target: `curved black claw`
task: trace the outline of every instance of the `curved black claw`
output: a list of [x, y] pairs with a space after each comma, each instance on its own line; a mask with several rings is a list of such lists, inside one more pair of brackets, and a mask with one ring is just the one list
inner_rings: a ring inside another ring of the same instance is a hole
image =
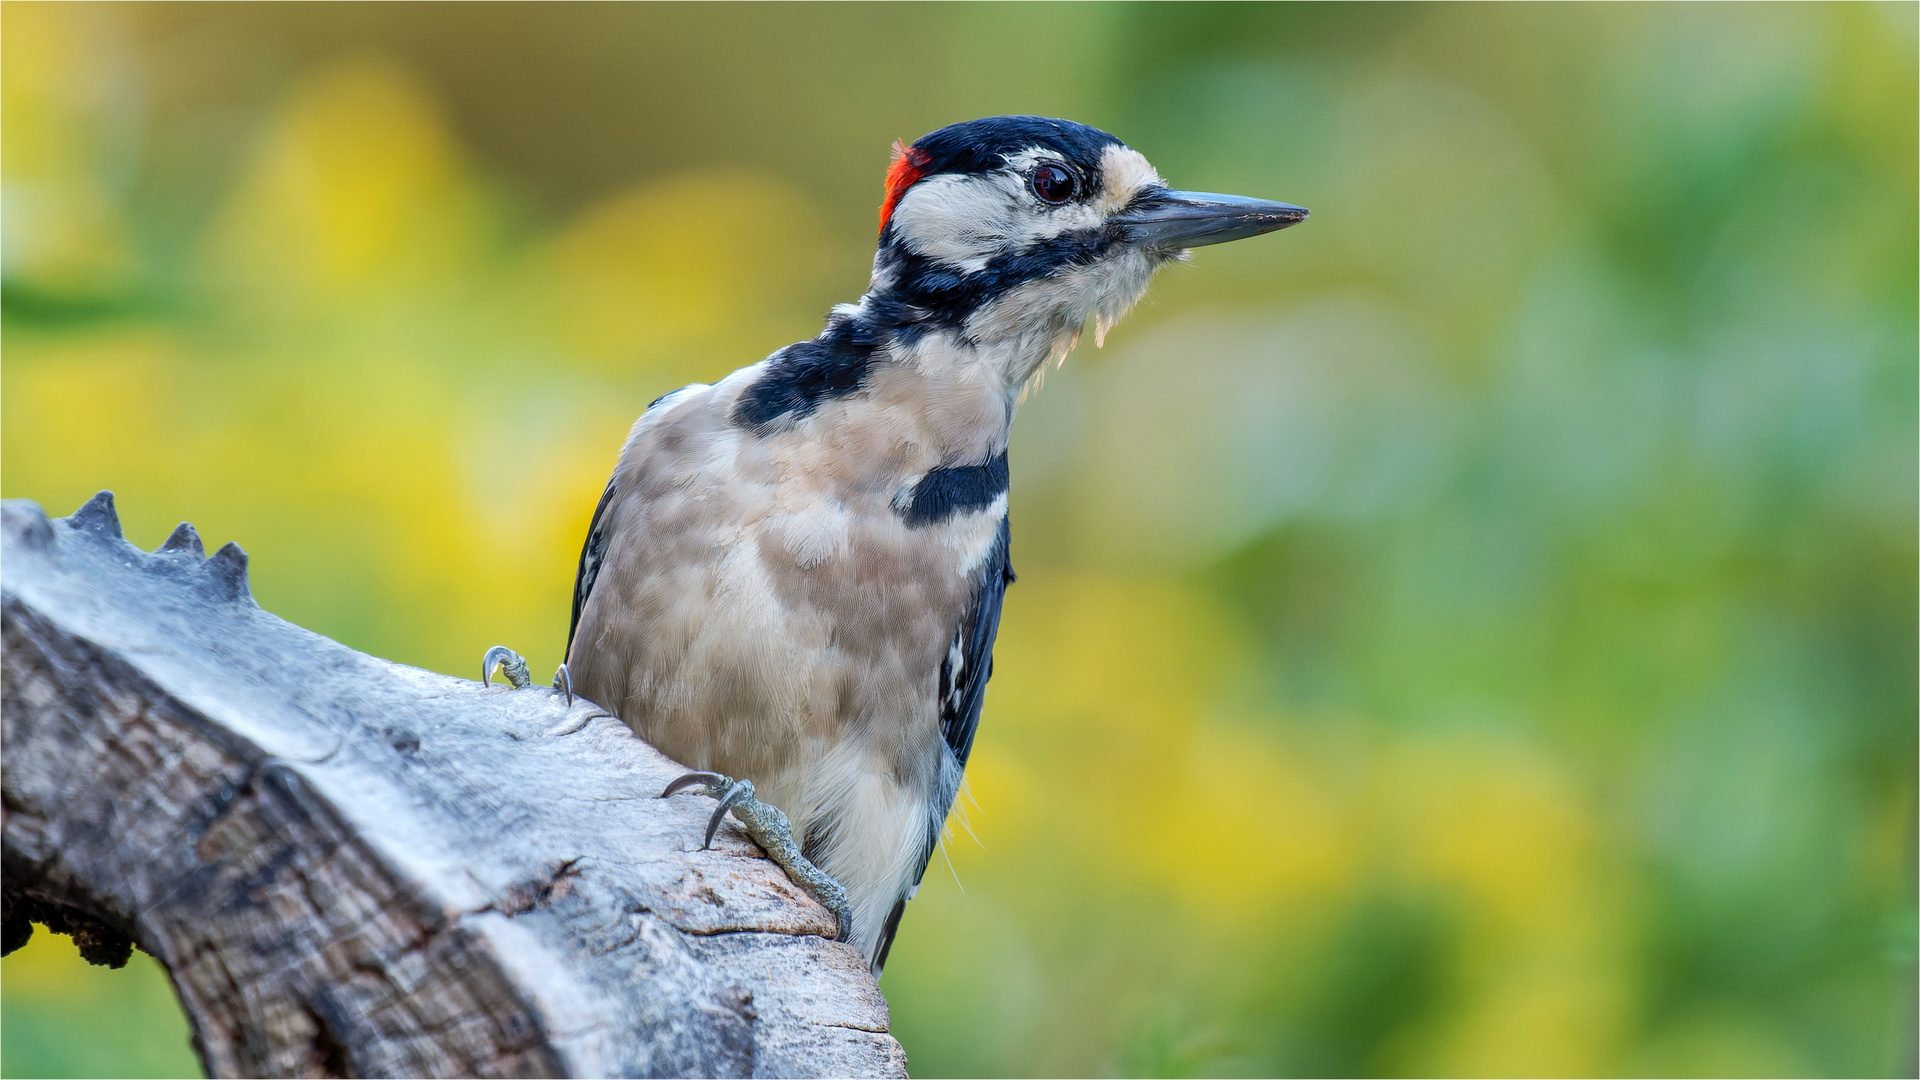
[[530, 674], [525, 659], [508, 647], [498, 644], [488, 650], [483, 659], [483, 673], [481, 681], [484, 685], [490, 685], [491, 678], [496, 670], [503, 670], [514, 689], [524, 689], [532, 685]]
[[571, 708], [574, 702], [574, 696], [569, 667], [563, 662], [556, 671], [552, 684], [553, 688], [564, 693], [567, 707]]
[[732, 782], [730, 778], [718, 773], [696, 771], [684, 775], [672, 781], [658, 797], [663, 799], [697, 785], [703, 786], [705, 794], [713, 794], [728, 787]]
[[712, 840], [723, 819], [732, 808], [755, 798], [754, 788], [751, 781], [744, 779], [730, 783], [724, 793], [719, 796], [718, 805], [710, 819], [706, 829], [701, 850], [710, 849]]

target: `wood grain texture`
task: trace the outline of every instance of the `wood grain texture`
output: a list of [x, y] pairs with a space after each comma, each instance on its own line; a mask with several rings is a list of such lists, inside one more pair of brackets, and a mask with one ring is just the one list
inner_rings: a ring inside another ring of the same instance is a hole
[[224, 1076], [518, 1075], [905, 1076], [905, 1054], [889, 1033], [887, 1007], [857, 950], [830, 940], [835, 922], [728, 822], [710, 851], [695, 850], [712, 799], [654, 797], [681, 769], [583, 698], [569, 707], [555, 691], [495, 688], [374, 659], [260, 610], [246, 585], [246, 555], [232, 544], [206, 559], [188, 527], [151, 555], [124, 541], [108, 493], [52, 522], [31, 502], [4, 503], [0, 553], [0, 710], [8, 948], [26, 916], [62, 921], [109, 963], [123, 935], [168, 968], [209, 1073]]

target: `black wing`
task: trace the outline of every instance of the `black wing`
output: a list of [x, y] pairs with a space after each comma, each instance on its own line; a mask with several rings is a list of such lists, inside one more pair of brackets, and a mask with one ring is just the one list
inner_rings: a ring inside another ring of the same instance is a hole
[[[942, 662], [940, 674], [942, 735], [962, 770], [966, 766], [982, 709], [986, 687], [992, 673], [992, 649], [997, 633], [1006, 586], [1015, 579], [1009, 560], [1010, 528], [1008, 519], [1003, 516], [995, 543], [981, 572], [982, 576], [972, 609], [958, 630], [948, 655]], [[943, 821], [948, 807], [938, 808]]]
[[616, 492], [615, 480], [610, 479], [596, 508], [583, 546], [576, 578], [566, 656], [571, 657], [571, 647], [583, 609], [592, 590], [603, 562], [611, 523], [606, 518]]
[[941, 733], [958, 766], [937, 794], [931, 812], [925, 844], [912, 890], [898, 898], [890, 911], [876, 948], [872, 969], [877, 978], [882, 971], [908, 899], [921, 882], [958, 788], [959, 776], [968, 760], [983, 706], [986, 686], [993, 672], [992, 649], [997, 633], [1006, 587], [1016, 579], [1009, 559], [1010, 531], [1008, 519], [1004, 516], [993, 548], [982, 569], [973, 605], [957, 631], [939, 673]]

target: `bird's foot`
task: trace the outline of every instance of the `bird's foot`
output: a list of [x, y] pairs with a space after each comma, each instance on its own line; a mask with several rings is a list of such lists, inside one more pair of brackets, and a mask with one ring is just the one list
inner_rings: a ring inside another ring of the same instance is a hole
[[852, 918], [846, 890], [804, 856], [793, 839], [791, 821], [781, 809], [757, 799], [751, 779], [736, 780], [714, 772], [693, 772], [677, 778], [658, 796], [663, 799], [681, 791], [695, 790], [718, 799], [719, 804], [709, 821], [701, 849], [707, 850], [723, 818], [731, 812], [748, 834], [789, 877], [835, 915], [838, 925], [837, 941], [849, 940]]
[[[527, 689], [533, 684], [526, 660], [513, 650], [503, 645], [497, 645], [490, 648], [483, 657], [482, 685], [490, 684], [491, 679], [496, 672], [504, 673], [513, 689]], [[552, 684], [553, 689], [564, 694], [568, 708], [572, 707], [574, 695], [568, 666], [563, 662], [556, 671]]]

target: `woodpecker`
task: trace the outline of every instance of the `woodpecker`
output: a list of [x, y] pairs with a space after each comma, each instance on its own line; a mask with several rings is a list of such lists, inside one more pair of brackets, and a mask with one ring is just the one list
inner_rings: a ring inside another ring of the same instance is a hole
[[[870, 285], [858, 303], [834, 306], [822, 332], [712, 383], [689, 386], [654, 401], [632, 427], [592, 519], [579, 561], [566, 661], [556, 682], [609, 710], [664, 753], [696, 769], [661, 795], [690, 789], [719, 798], [705, 840], [730, 811], [793, 879], [837, 915], [840, 931], [880, 974], [901, 918], [943, 833], [979, 724], [1010, 567], [1008, 436], [1018, 403], [1048, 363], [1064, 359], [1091, 319], [1099, 337], [1141, 297], [1155, 271], [1199, 247], [1271, 232], [1304, 220], [1307, 209], [1268, 200], [1170, 189], [1142, 155], [1104, 131], [1062, 119], [1006, 115], [947, 126], [895, 150], [886, 178]], [[484, 675], [511, 652], [489, 652]]]

